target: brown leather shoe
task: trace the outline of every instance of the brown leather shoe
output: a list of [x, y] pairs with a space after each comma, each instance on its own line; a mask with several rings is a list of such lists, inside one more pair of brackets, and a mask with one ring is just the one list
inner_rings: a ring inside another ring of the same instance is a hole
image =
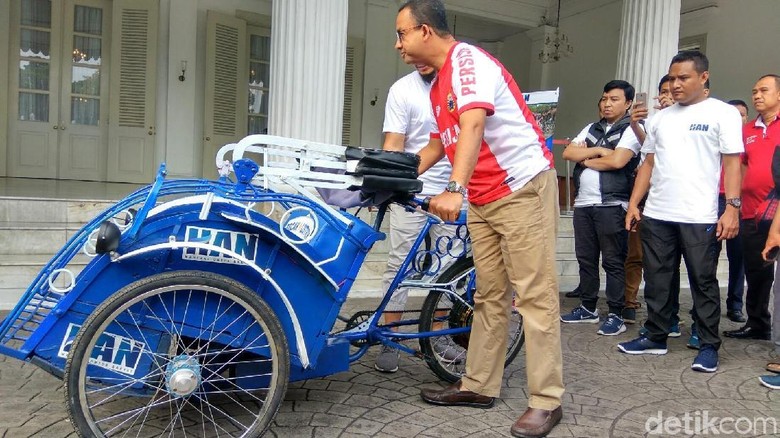
[[777, 363], [771, 362], [766, 365], [766, 370], [771, 372], [780, 374], [780, 363]]
[[436, 405], [449, 406], [466, 406], [482, 408], [491, 408], [494, 404], [495, 398], [482, 395], [469, 391], [460, 391], [460, 380], [441, 390], [427, 389], [421, 390], [421, 397], [425, 402]]
[[511, 428], [511, 433], [513, 437], [530, 438], [544, 437], [559, 423], [562, 417], [562, 409], [560, 406], [552, 411], [548, 410], [529, 408], [518, 419]]

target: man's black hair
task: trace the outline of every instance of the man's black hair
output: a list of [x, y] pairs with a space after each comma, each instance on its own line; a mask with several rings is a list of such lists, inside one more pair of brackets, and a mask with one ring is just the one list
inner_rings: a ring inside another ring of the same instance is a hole
[[746, 102], [740, 99], [732, 99], [731, 101], [730, 99], [727, 103], [731, 105], [737, 105], [742, 106], [747, 108], [748, 106]]
[[619, 89], [623, 90], [626, 101], [633, 101], [635, 96], [635, 90], [633, 86], [629, 83], [625, 81], [621, 80], [612, 80], [607, 83], [604, 87], [603, 92], [606, 93], [614, 89]]
[[697, 50], [688, 50], [680, 52], [672, 58], [670, 65], [673, 64], [691, 61], [694, 63], [694, 68], [697, 73], [701, 74], [709, 70], [709, 62], [707, 57], [701, 52]]
[[666, 83], [670, 81], [670, 76], [667, 74], [663, 76], [659, 82], [658, 86], [658, 90], [659, 94], [660, 94], [662, 90], [662, 86]]
[[418, 25], [425, 24], [432, 28], [437, 35], [442, 37], [451, 35], [448, 25], [444, 3], [440, 0], [408, 0], [399, 8], [399, 12], [408, 9]]
[[774, 78], [776, 85], [777, 89], [780, 90], [780, 75], [774, 74], [765, 74], [759, 78], [759, 81], [765, 78]]
[[732, 99], [734, 100], [729, 100], [727, 103], [734, 106], [741, 106], [747, 109], [746, 110], [750, 109], [749, 108], [746, 102], [742, 100], [738, 99]]

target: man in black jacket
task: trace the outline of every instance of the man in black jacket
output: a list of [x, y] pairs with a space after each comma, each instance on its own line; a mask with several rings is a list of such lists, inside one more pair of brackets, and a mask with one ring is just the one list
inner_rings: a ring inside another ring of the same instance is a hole
[[563, 323], [596, 323], [600, 321], [597, 308], [599, 285], [598, 261], [600, 254], [606, 275], [606, 293], [609, 312], [597, 333], [604, 335], [618, 335], [626, 330], [622, 317], [625, 289], [625, 271], [624, 267], [627, 251], [627, 232], [624, 227], [625, 211], [631, 192], [634, 171], [638, 163], [640, 145], [630, 126], [630, 116], [628, 112], [634, 97], [634, 88], [627, 81], [613, 80], [605, 85], [599, 105], [601, 120], [585, 127], [582, 131], [563, 152], [563, 158], [577, 163], [573, 173], [575, 188], [574, 219], [575, 251], [579, 265], [581, 298], [581, 305], [560, 317]]

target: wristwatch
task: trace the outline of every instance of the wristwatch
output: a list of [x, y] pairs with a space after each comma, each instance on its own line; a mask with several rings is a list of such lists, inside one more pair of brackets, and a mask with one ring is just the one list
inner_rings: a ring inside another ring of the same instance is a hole
[[737, 209], [741, 209], [741, 198], [737, 197], [735, 198], [730, 198], [726, 199], [726, 204], [731, 206]]
[[452, 193], [459, 193], [465, 198], [469, 197], [468, 196], [468, 192], [467, 188], [459, 184], [458, 182], [454, 181], [449, 181], [449, 182], [446, 187], [445, 191]]

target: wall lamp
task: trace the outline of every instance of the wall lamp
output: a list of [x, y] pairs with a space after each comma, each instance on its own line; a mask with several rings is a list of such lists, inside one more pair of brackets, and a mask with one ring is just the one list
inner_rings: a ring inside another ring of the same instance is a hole
[[186, 60], [182, 60], [181, 62], [180, 60], [181, 71], [181, 75], [178, 77], [179, 81], [185, 81], [185, 75], [187, 67], [187, 62]]

